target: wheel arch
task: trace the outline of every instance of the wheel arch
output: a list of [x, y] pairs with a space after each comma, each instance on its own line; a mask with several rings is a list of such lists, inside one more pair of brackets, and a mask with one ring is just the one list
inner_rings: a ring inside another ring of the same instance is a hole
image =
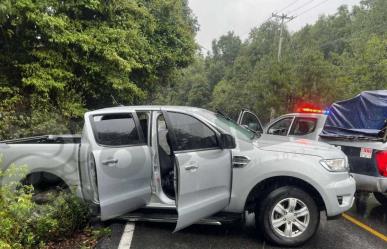
[[274, 176], [265, 179], [256, 184], [250, 191], [246, 199], [244, 209], [250, 213], [255, 211], [256, 204], [261, 202], [268, 195], [271, 190], [284, 186], [291, 186], [298, 187], [306, 192], [311, 195], [311, 197], [315, 200], [318, 207], [320, 211], [326, 211], [326, 206], [323, 198], [320, 193], [313, 185], [306, 181], [302, 179], [292, 176]]
[[33, 185], [31, 186], [37, 187], [37, 185], [41, 185], [42, 184], [46, 186], [44, 187], [55, 187], [59, 186], [64, 189], [70, 189], [70, 187], [68, 183], [61, 177], [53, 172], [43, 170], [39, 170], [37, 171], [33, 171], [28, 173], [25, 177], [20, 180], [22, 184]]
[[[4, 178], [0, 179], [0, 185], [6, 184], [10, 181], [21, 181], [30, 175], [35, 175], [42, 174], [51, 175], [63, 181], [67, 186], [71, 187], [78, 187], [80, 183], [78, 167], [78, 163], [75, 157], [66, 155], [60, 156], [50, 158], [49, 156], [45, 155], [34, 154], [32, 155], [22, 155], [17, 158], [13, 158], [9, 156], [8, 160], [5, 160], [2, 167], [3, 172], [11, 167], [22, 168], [25, 173], [11, 177], [10, 179]], [[74, 152], [69, 150], [67, 154]]]

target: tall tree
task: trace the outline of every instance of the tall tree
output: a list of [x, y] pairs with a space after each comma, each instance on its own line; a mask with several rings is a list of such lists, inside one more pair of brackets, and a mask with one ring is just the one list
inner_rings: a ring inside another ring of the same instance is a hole
[[206, 63], [208, 71], [208, 77], [210, 88], [211, 89], [226, 75], [227, 71], [233, 64], [235, 60], [239, 54], [242, 44], [241, 39], [232, 32], [228, 32], [227, 34], [220, 37], [219, 40], [214, 40], [212, 43], [212, 53], [206, 59]]
[[0, 4], [0, 81], [0, 109], [4, 121], [0, 127], [0, 134], [5, 135], [2, 125], [15, 126], [24, 133], [30, 133], [33, 126], [35, 133], [42, 133], [54, 128], [64, 130], [71, 118], [80, 118], [85, 110], [113, 105], [113, 98], [124, 104], [136, 104], [145, 101], [158, 84], [165, 85], [174, 70], [188, 66], [192, 61], [197, 47], [194, 40], [197, 24], [188, 7], [186, 0], [113, 0], [109, 1], [97, 0], [73, 0], [69, 1], [49, 0], [3, 0]]

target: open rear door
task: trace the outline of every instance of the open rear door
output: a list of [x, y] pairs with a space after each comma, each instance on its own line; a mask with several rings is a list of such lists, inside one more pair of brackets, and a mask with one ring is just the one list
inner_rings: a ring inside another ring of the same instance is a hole
[[149, 202], [151, 195], [151, 163], [150, 150], [144, 138], [143, 133], [135, 112], [101, 113], [92, 112], [85, 115], [85, 127], [81, 147], [81, 173], [82, 191], [85, 198], [99, 205], [101, 213], [101, 219], [105, 220], [116, 217], [145, 206]]
[[224, 209], [229, 204], [231, 192], [232, 162], [231, 149], [220, 149], [219, 134], [208, 125], [196, 118], [187, 114], [175, 112], [167, 112], [163, 112], [166, 120], [174, 153], [176, 165], [177, 184], [176, 188], [176, 199], [178, 215], [178, 220], [175, 231], [180, 230], [202, 219], [210, 216]]

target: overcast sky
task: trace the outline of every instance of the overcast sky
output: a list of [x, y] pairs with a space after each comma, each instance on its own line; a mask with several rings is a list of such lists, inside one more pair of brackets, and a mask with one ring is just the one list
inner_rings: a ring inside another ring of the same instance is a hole
[[189, 0], [189, 4], [198, 20], [200, 26], [200, 30], [197, 35], [197, 40], [199, 44], [207, 49], [211, 49], [211, 41], [232, 30], [243, 39], [246, 39], [251, 28], [258, 26], [264, 22], [274, 12], [285, 13], [294, 16], [301, 15], [288, 24], [289, 30], [295, 31], [301, 28], [307, 24], [314, 23], [321, 14], [334, 14], [339, 6], [344, 5], [352, 6], [359, 3], [361, 0]]

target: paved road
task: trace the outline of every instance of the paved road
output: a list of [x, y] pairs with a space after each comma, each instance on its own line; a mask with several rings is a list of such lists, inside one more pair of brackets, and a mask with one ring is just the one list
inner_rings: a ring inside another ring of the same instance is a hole
[[[213, 226], [195, 225], [174, 234], [170, 233], [174, 229], [174, 224], [148, 223], [142, 223], [136, 222], [130, 249], [156, 249], [160, 248], [179, 249], [192, 249], [201, 248], [222, 249], [277, 248], [277, 247], [266, 243], [256, 232], [254, 228], [246, 228], [241, 225], [223, 226]], [[319, 231], [313, 239], [300, 248], [307, 249], [327, 249], [331, 248], [350, 249], [387, 249], [387, 243], [369, 232], [345, 219], [342, 218], [338, 220], [330, 221], [322, 219]], [[360, 200], [347, 214], [383, 234], [387, 236], [387, 210], [382, 208], [372, 197], [366, 199]], [[112, 240], [102, 248], [107, 248], [106, 245], [109, 244], [109, 248], [116, 248], [119, 242]], [[123, 225], [114, 224], [117, 228], [122, 230]]]
[[381, 233], [387, 236], [387, 208], [383, 208], [374, 198], [373, 195], [368, 196], [361, 196], [357, 198], [355, 204], [349, 212], [346, 212], [350, 215], [354, 217], [369, 226], [377, 230]]

